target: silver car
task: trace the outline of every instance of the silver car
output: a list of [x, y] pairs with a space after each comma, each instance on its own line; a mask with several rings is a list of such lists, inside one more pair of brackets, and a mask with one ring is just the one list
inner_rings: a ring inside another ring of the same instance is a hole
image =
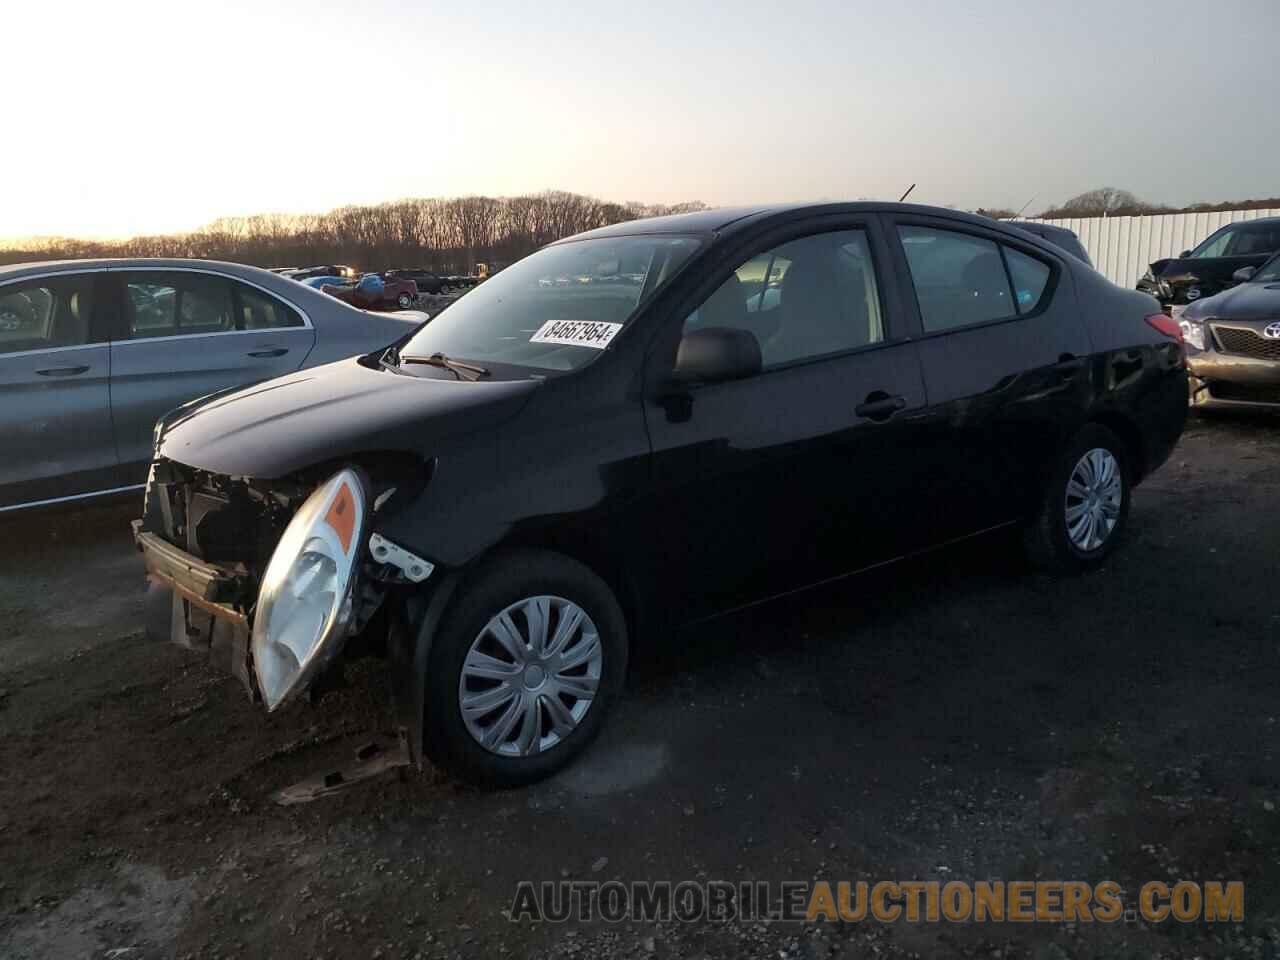
[[251, 266], [200, 260], [120, 259], [37, 263], [0, 267], [0, 437], [4, 438], [0, 469], [0, 512], [141, 488], [151, 458], [153, 424], [162, 414], [190, 400], [225, 388], [248, 384], [384, 347], [404, 336], [425, 318], [420, 314], [376, 314], [358, 310], [295, 281]]

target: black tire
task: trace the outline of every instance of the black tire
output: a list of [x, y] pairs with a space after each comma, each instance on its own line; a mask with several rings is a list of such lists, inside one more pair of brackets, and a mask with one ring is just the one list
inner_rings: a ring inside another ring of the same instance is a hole
[[414, 299], [406, 292], [400, 294], [396, 300], [401, 309], [407, 309], [412, 306]]
[[[423, 749], [434, 764], [462, 780], [486, 788], [518, 787], [538, 781], [560, 770], [585, 749], [599, 731], [614, 700], [622, 693], [629, 647], [624, 614], [606, 583], [583, 564], [563, 555], [542, 550], [516, 550], [494, 557], [464, 583], [444, 616], [432, 644], [427, 669]], [[462, 718], [459, 687], [463, 665], [472, 644], [492, 617], [522, 599], [545, 595], [560, 597], [580, 606], [597, 626], [603, 655], [599, 685], [585, 714], [566, 738], [532, 757], [502, 756], [487, 749], [472, 736]]]
[[[1103, 563], [1122, 539], [1129, 511], [1132, 481], [1132, 459], [1127, 447], [1114, 432], [1099, 424], [1087, 424], [1063, 447], [1049, 469], [1036, 513], [1024, 530], [1024, 546], [1032, 564], [1055, 573], [1076, 573], [1095, 568]], [[1121, 500], [1115, 523], [1099, 545], [1085, 550], [1069, 536], [1066, 514], [1068, 485], [1077, 465], [1087, 453], [1096, 449], [1107, 451], [1118, 462]]]

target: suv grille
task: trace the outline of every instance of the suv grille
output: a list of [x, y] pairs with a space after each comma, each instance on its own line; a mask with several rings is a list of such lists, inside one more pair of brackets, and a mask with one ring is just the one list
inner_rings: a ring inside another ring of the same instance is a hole
[[1266, 360], [1280, 361], [1280, 339], [1268, 339], [1251, 330], [1214, 325], [1213, 332], [1216, 340], [1224, 353], [1236, 354]]

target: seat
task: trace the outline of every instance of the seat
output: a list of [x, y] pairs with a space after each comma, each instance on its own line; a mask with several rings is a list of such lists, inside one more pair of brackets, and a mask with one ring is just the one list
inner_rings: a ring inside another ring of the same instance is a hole
[[85, 292], [77, 290], [71, 293], [69, 297], [58, 296], [50, 337], [50, 346], [68, 346], [86, 344], [89, 339], [90, 296]]
[[835, 247], [825, 246], [800, 252], [783, 277], [780, 308], [782, 312], [780, 329], [766, 349], [766, 363], [778, 363], [853, 349], [871, 342], [870, 324], [863, 271], [855, 263], [837, 263]]

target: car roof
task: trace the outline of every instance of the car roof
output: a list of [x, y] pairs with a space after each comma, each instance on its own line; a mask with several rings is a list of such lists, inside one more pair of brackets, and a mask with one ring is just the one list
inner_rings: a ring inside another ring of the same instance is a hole
[[17, 278], [24, 274], [115, 269], [189, 269], [208, 268], [255, 278], [265, 275], [280, 278], [280, 274], [258, 267], [239, 263], [189, 258], [100, 258], [92, 259], [49, 260], [0, 265], [0, 281]]
[[815, 215], [873, 213], [912, 214], [946, 218], [989, 228], [1000, 223], [987, 217], [941, 207], [884, 201], [858, 201], [854, 202], [819, 202], [716, 208], [690, 213], [640, 219], [613, 224], [570, 236], [555, 242], [564, 243], [597, 238], [652, 234], [677, 234], [726, 236], [750, 227], [765, 219], [789, 219]]

